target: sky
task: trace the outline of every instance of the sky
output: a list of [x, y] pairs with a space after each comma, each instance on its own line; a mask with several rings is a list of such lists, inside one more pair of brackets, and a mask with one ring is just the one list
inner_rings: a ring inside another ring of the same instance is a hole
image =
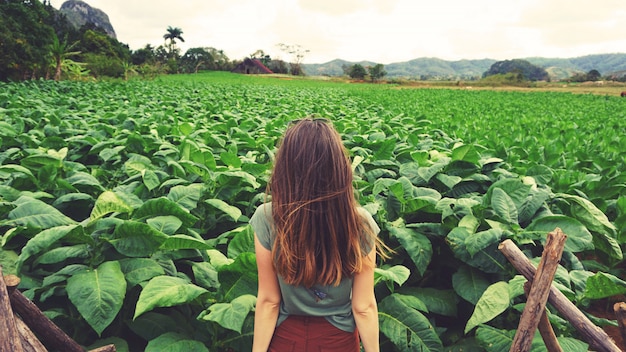
[[[184, 42], [176, 42], [182, 53], [192, 47], [211, 47], [224, 51], [231, 60], [242, 59], [261, 49], [273, 58], [293, 62], [293, 56], [279, 49], [278, 43], [298, 46], [304, 54], [303, 63], [324, 63], [338, 58], [353, 62], [365, 60], [384, 64], [403, 62], [422, 57], [434, 57], [446, 60], [477, 59], [488, 58], [498, 60], [533, 57], [566, 58], [605, 53], [626, 53], [626, 3], [622, 0], [381, 0], [181, 0], [177, 1], [149, 0], [84, 0], [91, 6], [102, 10], [107, 14], [119, 41], [136, 50], [150, 44], [154, 47], [164, 44], [163, 36], [168, 26], [182, 28]], [[65, 0], [51, 0], [52, 7], [59, 8]]]

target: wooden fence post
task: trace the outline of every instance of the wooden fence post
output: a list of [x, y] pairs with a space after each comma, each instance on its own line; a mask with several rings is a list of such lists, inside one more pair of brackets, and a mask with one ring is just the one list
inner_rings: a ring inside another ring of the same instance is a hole
[[8, 291], [2, 272], [2, 268], [0, 265], [0, 316], [3, 316], [0, 320], [0, 351], [23, 352], [19, 331], [15, 322]]
[[509, 352], [524, 352], [529, 351], [532, 344], [532, 341], [542, 316], [544, 314], [550, 287], [557, 269], [567, 237], [558, 227], [555, 231], [548, 233], [542, 256], [528, 294], [527, 302], [521, 316], [519, 324]]
[[[548, 298], [549, 302], [574, 326], [594, 350], [601, 352], [623, 352], [615, 344], [611, 338], [600, 328], [596, 326], [571, 302], [553, 285], [551, 285]], [[520, 274], [522, 274], [527, 280], [532, 281], [535, 274], [536, 269], [529, 260], [515, 244], [510, 240], [505, 240], [499, 245], [499, 249]]]
[[26, 297], [18, 290], [15, 290], [10, 297], [11, 303], [14, 310], [34, 333], [41, 337], [45, 345], [61, 351], [72, 352], [83, 352], [86, 350], [72, 339], [62, 330], [57, 326], [39, 310], [37, 306]]

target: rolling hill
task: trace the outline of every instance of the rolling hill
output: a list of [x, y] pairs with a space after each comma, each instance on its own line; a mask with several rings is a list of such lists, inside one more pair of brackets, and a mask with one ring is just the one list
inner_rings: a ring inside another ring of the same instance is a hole
[[[385, 69], [389, 78], [401, 77], [418, 79], [465, 80], [480, 78], [487, 69], [498, 60], [490, 59], [449, 61], [436, 58], [418, 58], [410, 61], [387, 64]], [[626, 53], [616, 53], [614, 54], [602, 54], [590, 55], [573, 58], [552, 58], [532, 57], [524, 59], [535, 65], [545, 68], [553, 79], [563, 79], [580, 72], [588, 72], [593, 69], [598, 70], [603, 76], [620, 73], [623, 75], [626, 70]], [[375, 62], [367, 61], [353, 62], [338, 59], [322, 64], [303, 64], [306, 75], [339, 76], [344, 74], [343, 67], [348, 67], [355, 64], [359, 64], [365, 67], [375, 65]]]

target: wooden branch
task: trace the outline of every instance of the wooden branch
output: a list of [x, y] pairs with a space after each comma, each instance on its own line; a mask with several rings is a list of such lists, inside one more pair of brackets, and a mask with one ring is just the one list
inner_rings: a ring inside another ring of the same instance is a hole
[[15, 312], [20, 315], [23, 320], [35, 334], [39, 336], [45, 345], [52, 349], [69, 352], [83, 352], [86, 350], [72, 339], [40, 311], [37, 306], [26, 297], [18, 290], [15, 290], [10, 296], [12, 306]]
[[[581, 312], [577, 309], [575, 305], [571, 302], [553, 285], [551, 285], [548, 300], [579, 332], [595, 351], [601, 352], [605, 351], [610, 352], [622, 352], [603, 330], [595, 325]], [[532, 280], [535, 274], [536, 269], [529, 260], [511, 240], [505, 240], [499, 245], [499, 249], [517, 270], [521, 274], [528, 280]]]
[[614, 310], [619, 327], [620, 333], [625, 343], [626, 341], [626, 303], [622, 302], [618, 302], [614, 304]]
[[24, 352], [48, 352], [44, 345], [40, 342], [36, 336], [30, 329], [23, 321], [19, 316], [15, 316], [15, 321], [19, 331], [21, 337], [21, 341]]
[[542, 314], [545, 314], [545, 308], [550, 288], [559, 263], [567, 236], [558, 228], [553, 231], [548, 233], [542, 256], [533, 280], [525, 307], [522, 313], [518, 327], [509, 352], [529, 351]]
[[8, 291], [2, 275], [2, 268], [0, 265], [0, 315], [3, 317], [0, 320], [0, 351], [23, 352], [20, 335], [15, 322]]
[[110, 344], [110, 345], [103, 346], [89, 351], [90, 352], [116, 352], [116, 348], [114, 344]]
[[[538, 328], [548, 352], [564, 352], [560, 345], [555, 334], [548, 317], [545, 308], [539, 321]], [[526, 296], [529, 296], [531, 283], [528, 280], [524, 285], [524, 289]]]

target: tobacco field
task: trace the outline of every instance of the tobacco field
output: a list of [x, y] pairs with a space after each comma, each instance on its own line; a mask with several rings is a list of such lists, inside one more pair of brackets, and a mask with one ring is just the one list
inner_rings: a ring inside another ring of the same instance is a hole
[[[443, 89], [402, 89], [389, 85], [353, 84], [240, 76], [222, 73], [204, 73], [195, 75], [162, 77], [152, 81], [106, 82], [68, 82], [36, 81], [0, 84], [0, 262], [4, 273], [21, 277], [20, 290], [76, 341], [89, 348], [114, 343], [119, 351], [250, 351], [257, 283], [253, 236], [247, 220], [266, 199], [265, 190], [276, 145], [289, 121], [313, 114], [330, 119], [342, 136], [352, 159], [359, 202], [372, 214], [382, 230], [380, 236], [396, 253], [375, 270], [382, 351], [508, 351], [524, 305], [523, 279], [497, 249], [499, 243], [511, 238], [536, 265], [547, 233], [559, 226], [568, 237], [554, 284], [599, 326], [617, 326], [616, 321], [592, 315], [590, 307], [605, 305], [626, 292], [623, 252], [626, 234], [626, 100], [619, 97], [562, 93]], [[564, 351], [587, 351], [589, 347], [574, 328], [550, 306], [549, 317]], [[540, 336], [535, 336], [532, 351], [546, 351]]]

